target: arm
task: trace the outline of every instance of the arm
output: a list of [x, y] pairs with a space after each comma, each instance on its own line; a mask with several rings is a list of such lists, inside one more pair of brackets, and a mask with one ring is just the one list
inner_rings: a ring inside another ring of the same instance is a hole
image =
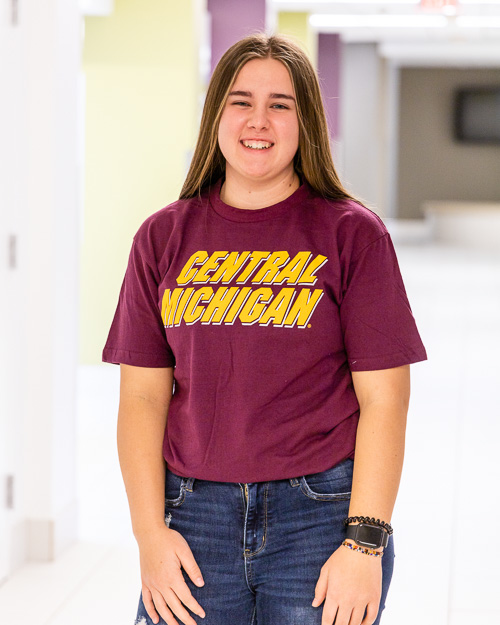
[[162, 447], [168, 409], [172, 395], [173, 381], [173, 369], [169, 368], [151, 369], [120, 364], [120, 400], [118, 417], [117, 440], [120, 465], [129, 503], [133, 531], [137, 541], [144, 533], [161, 528], [164, 524], [165, 464], [163, 457]]
[[195, 621], [186, 610], [184, 605], [197, 614], [204, 614], [202, 608], [192, 596], [181, 573], [181, 565], [196, 585], [203, 585], [201, 574], [187, 543], [179, 533], [166, 527], [164, 519], [165, 487], [165, 464], [162, 452], [162, 447], [168, 411], [173, 389], [173, 368], [147, 368], [121, 365], [120, 401], [117, 436], [120, 465], [129, 503], [133, 530], [140, 552], [143, 602], [152, 620], [158, 623], [158, 612], [169, 625], [177, 625], [172, 612], [188, 625], [195, 625]]
[[376, 371], [352, 372], [355, 391], [360, 405], [360, 418], [356, 438], [354, 473], [349, 516], [368, 516], [378, 518], [390, 523], [400, 481], [403, 463], [406, 423], [410, 392], [410, 367], [408, 365], [398, 368]]
[[[400, 480], [404, 453], [405, 430], [410, 390], [409, 365], [391, 369], [375, 371], [353, 372], [353, 383], [360, 407], [360, 417], [356, 439], [353, 481], [349, 515], [374, 517], [390, 522]], [[317, 585], [313, 605], [318, 607], [325, 598], [322, 625], [332, 625], [336, 615], [335, 625], [359, 624], [370, 625], [377, 616], [381, 593], [381, 558], [370, 557], [353, 552], [341, 546], [333, 554], [323, 567]], [[365, 609], [368, 613], [363, 621]]]

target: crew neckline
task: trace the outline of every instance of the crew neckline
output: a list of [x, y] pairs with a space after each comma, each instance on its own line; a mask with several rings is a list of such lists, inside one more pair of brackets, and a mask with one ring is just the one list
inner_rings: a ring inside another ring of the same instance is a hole
[[287, 198], [273, 205], [257, 209], [244, 209], [231, 206], [223, 202], [220, 197], [220, 192], [224, 178], [221, 178], [210, 188], [209, 199], [210, 204], [214, 211], [221, 216], [229, 220], [239, 222], [254, 222], [266, 220], [274, 218], [287, 211], [294, 206], [304, 201], [309, 193], [309, 186], [305, 181]]

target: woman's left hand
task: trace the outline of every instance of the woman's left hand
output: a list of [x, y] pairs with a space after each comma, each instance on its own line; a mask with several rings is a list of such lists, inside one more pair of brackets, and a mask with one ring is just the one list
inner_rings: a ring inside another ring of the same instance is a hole
[[316, 586], [313, 607], [317, 607], [324, 603], [321, 625], [356, 625], [371, 625], [377, 617], [381, 597], [382, 575], [381, 558], [359, 553], [349, 549], [341, 545], [332, 555], [323, 566]]

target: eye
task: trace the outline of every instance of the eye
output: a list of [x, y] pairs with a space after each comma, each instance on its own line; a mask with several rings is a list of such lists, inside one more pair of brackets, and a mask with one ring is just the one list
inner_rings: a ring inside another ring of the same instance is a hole
[[235, 101], [231, 103], [233, 105], [245, 107], [251, 105], [247, 102], [243, 101]]
[[290, 108], [287, 106], [283, 104], [277, 103], [272, 105], [272, 108], [274, 108], [278, 110], [287, 110]]

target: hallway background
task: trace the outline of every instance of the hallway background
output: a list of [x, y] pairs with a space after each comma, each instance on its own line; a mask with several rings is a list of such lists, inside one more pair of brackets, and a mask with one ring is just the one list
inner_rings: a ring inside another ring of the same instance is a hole
[[19, 619], [19, 601], [30, 588], [30, 605], [23, 601], [23, 620], [43, 625], [85, 622], [99, 610], [111, 623], [132, 619], [138, 594], [137, 557], [116, 456], [117, 368], [100, 364], [101, 352], [116, 304], [132, 238], [144, 218], [177, 198], [193, 149], [206, 88], [214, 63], [232, 42], [251, 31], [264, 28], [293, 36], [307, 50], [319, 72], [330, 125], [332, 151], [343, 182], [385, 220], [396, 244], [413, 310], [430, 359], [414, 367], [406, 465], [394, 520], [397, 531], [397, 570], [384, 623], [456, 624], [500, 620], [499, 608], [490, 601], [500, 581], [493, 555], [474, 538], [477, 512], [486, 520], [497, 518], [500, 502], [495, 489], [500, 473], [497, 446], [500, 413], [493, 394], [499, 379], [500, 245], [500, 142], [460, 142], [455, 127], [457, 89], [500, 89], [500, 0], [366, 0], [362, 1], [234, 0], [3, 0], [0, 6], [0, 67], [5, 96], [0, 103], [0, 259], [0, 280], [4, 304], [0, 309], [0, 600], [3, 615]]

